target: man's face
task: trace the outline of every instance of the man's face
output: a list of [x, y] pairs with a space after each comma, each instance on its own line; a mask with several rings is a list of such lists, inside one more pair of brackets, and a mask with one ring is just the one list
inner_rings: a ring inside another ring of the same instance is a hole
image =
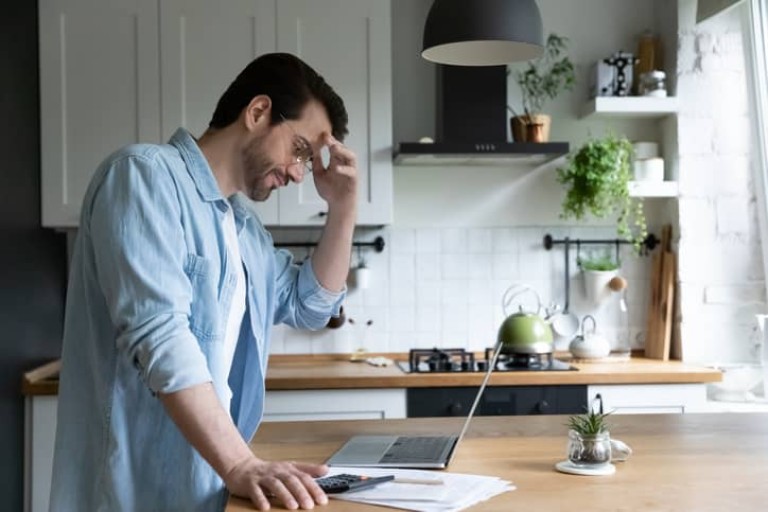
[[[323, 106], [315, 102], [310, 102], [305, 108], [300, 119], [289, 120], [270, 126], [268, 133], [255, 136], [242, 151], [242, 160], [244, 191], [247, 196], [254, 201], [266, 201], [274, 189], [284, 186], [291, 182], [302, 182], [307, 165], [307, 154], [311, 153], [313, 157], [318, 154], [327, 134], [332, 130]], [[311, 169], [311, 161], [308, 164]]]

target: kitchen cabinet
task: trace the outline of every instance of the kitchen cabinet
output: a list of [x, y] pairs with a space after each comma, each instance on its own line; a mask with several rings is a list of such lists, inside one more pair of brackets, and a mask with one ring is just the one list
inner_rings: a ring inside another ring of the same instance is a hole
[[394, 419], [406, 417], [406, 389], [391, 389], [349, 389], [327, 390], [289, 390], [267, 391], [264, 410], [263, 421], [307, 421], [351, 419], [357, 420], [368, 419]]
[[52, 476], [52, 469], [57, 418], [57, 396], [39, 395], [30, 395], [25, 398], [25, 450], [24, 465], [25, 483], [24, 494], [24, 511], [29, 512], [47, 512], [49, 508], [49, 499]]
[[[356, 152], [359, 175], [358, 224], [367, 225], [391, 224], [393, 206], [391, 150], [392, 146], [392, 123], [391, 18], [389, 2], [377, 0], [326, 0], [322, 2], [307, 0], [282, 0], [277, 3], [277, 50], [296, 54], [321, 73], [344, 100], [349, 116], [349, 134], [344, 143]], [[316, 192], [311, 178], [298, 185], [280, 190], [279, 218], [281, 225], [322, 225], [327, 208]]]
[[[237, 0], [220, 5], [200, 0], [138, 0], [126, 3], [118, 0], [41, 0], [39, 13], [40, 35], [42, 191], [42, 225], [61, 228], [78, 226], [80, 205], [89, 181], [100, 161], [120, 146], [136, 142], [165, 142], [179, 125], [198, 135], [206, 128], [219, 97], [244, 65], [258, 55], [277, 50], [297, 54], [318, 70], [343, 97], [350, 117], [348, 144], [358, 155], [359, 183], [358, 225], [384, 225], [392, 221], [391, 106], [391, 46], [389, 2], [337, 0], [322, 3], [297, 0]], [[317, 194], [310, 178], [303, 185], [292, 185], [273, 194], [270, 200], [255, 205], [264, 224], [280, 226], [323, 225], [326, 206]]]
[[41, 127], [41, 189], [42, 225], [54, 227], [74, 227], [78, 225], [81, 202], [93, 172], [103, 158], [122, 145], [143, 141], [158, 142], [160, 118], [157, 0], [39, 0], [40, 105]]
[[597, 396], [601, 396], [605, 412], [612, 411], [616, 414], [640, 414], [697, 412], [705, 409], [707, 401], [705, 384], [698, 383], [694, 384], [658, 384], [636, 385], [588, 385], [588, 396], [591, 405]]

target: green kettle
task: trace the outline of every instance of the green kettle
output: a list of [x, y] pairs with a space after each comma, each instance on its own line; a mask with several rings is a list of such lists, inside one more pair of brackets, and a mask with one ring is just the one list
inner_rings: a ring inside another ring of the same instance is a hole
[[[502, 353], [527, 354], [543, 354], [553, 352], [553, 335], [550, 323], [540, 316], [541, 302], [539, 294], [531, 287], [524, 285], [513, 285], [505, 291], [502, 301], [502, 307], [506, 318], [499, 329], [498, 336], [498, 342], [502, 344]], [[537, 307], [536, 312], [524, 312], [522, 305], [518, 306], [518, 311], [509, 315], [507, 310], [517, 298], [526, 293], [535, 295]]]

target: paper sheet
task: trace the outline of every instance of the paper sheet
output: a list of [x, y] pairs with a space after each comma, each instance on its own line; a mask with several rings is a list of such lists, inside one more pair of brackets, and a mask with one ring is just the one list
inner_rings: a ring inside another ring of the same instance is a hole
[[333, 467], [330, 474], [352, 473], [372, 476], [393, 475], [397, 478], [422, 479], [439, 479], [443, 481], [443, 485], [419, 484], [410, 484], [395, 482], [389, 482], [375, 487], [354, 492], [331, 495], [336, 499], [365, 503], [419, 512], [456, 512], [505, 492], [516, 489], [513, 484], [495, 477], [461, 474], [445, 472], [384, 468]]

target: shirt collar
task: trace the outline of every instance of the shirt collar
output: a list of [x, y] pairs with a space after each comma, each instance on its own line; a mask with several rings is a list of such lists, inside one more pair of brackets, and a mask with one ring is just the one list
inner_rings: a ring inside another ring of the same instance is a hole
[[206, 201], [210, 201], [223, 200], [224, 198], [219, 187], [212, 170], [209, 165], [207, 160], [192, 135], [185, 128], [178, 128], [169, 141], [170, 144], [178, 149], [184, 161], [200, 195]]

